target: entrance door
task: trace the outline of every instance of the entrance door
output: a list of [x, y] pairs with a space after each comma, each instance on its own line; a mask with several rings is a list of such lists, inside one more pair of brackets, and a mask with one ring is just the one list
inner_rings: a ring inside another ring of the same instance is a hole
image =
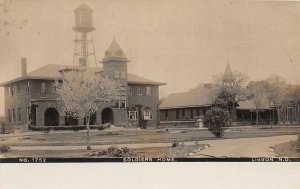
[[45, 111], [44, 118], [45, 126], [58, 126], [59, 124], [59, 115], [58, 111], [54, 108], [49, 108]]
[[114, 117], [112, 109], [108, 108], [106, 108], [104, 109], [103, 110], [101, 115], [102, 119], [102, 124], [109, 123], [113, 124], [114, 122]]

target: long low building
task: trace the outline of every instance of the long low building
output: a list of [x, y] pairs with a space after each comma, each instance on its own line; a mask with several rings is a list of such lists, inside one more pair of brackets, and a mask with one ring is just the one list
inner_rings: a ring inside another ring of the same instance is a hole
[[[197, 87], [186, 92], [172, 94], [162, 101], [160, 105], [160, 124], [168, 126], [195, 126], [197, 120], [202, 119], [206, 112], [212, 105], [214, 103], [213, 92], [213, 84], [205, 84], [201, 83]], [[234, 116], [233, 125], [249, 125], [256, 124], [256, 107], [253, 100], [249, 99], [251, 100], [239, 101], [237, 105], [233, 112], [232, 118]], [[259, 108], [259, 120], [258, 118], [260, 124], [271, 124], [277, 123], [278, 116], [276, 108], [272, 108], [266, 104]], [[230, 82], [230, 80], [233, 80], [233, 74], [228, 63], [223, 76], [223, 82]]]

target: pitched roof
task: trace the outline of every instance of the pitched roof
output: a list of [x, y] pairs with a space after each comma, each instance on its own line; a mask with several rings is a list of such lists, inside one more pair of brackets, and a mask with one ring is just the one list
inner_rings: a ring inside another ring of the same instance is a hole
[[[53, 80], [59, 80], [63, 78], [61, 71], [68, 69], [74, 69], [85, 70], [90, 72], [97, 73], [102, 72], [102, 68], [92, 67], [72, 66], [66, 65], [62, 65], [50, 64], [33, 71], [28, 73], [27, 76], [23, 76], [0, 84], [2, 86], [6, 85], [10, 83], [22, 80], [28, 79], [32, 79]], [[147, 79], [133, 74], [128, 74], [128, 83], [131, 84], [139, 84], [160, 85], [164, 85], [165, 83], [158, 82]]]
[[[183, 108], [188, 107], [193, 107], [210, 106], [212, 105], [214, 100], [213, 97], [214, 89], [208, 85], [206, 84], [199, 84], [197, 87], [186, 92], [172, 94], [167, 97], [167, 98], [163, 100], [160, 106], [160, 109]], [[238, 102], [238, 106], [237, 109], [242, 110], [255, 110], [256, 108], [254, 102], [251, 98], [250, 100], [247, 100]], [[269, 105], [265, 102], [262, 107], [258, 109], [264, 110], [262, 109], [270, 109]]]
[[212, 104], [213, 102], [213, 98], [212, 100], [211, 95], [212, 89], [208, 86], [204, 84], [200, 84], [195, 88], [190, 90], [190, 91], [179, 93], [172, 94], [170, 95], [165, 99], [163, 101], [160, 106], [160, 109], [176, 108], [185, 107], [204, 106], [208, 106]]
[[230, 81], [234, 80], [234, 76], [231, 70], [229, 63], [227, 63], [225, 71], [223, 75], [223, 81]]
[[73, 10], [75, 11], [82, 10], [86, 10], [93, 11], [91, 8], [84, 3], [83, 2], [80, 6]]
[[127, 60], [127, 58], [123, 51], [117, 42], [115, 38], [114, 38], [111, 44], [107, 50], [105, 51], [105, 55], [103, 59], [104, 61], [110, 59], [108, 60], [112, 59]]
[[[247, 100], [238, 102], [239, 106], [235, 109], [244, 110], [256, 110], [257, 108], [256, 109], [255, 103], [253, 99], [251, 99]], [[263, 103], [261, 107], [259, 109], [263, 110], [264, 109], [271, 109], [269, 105], [267, 103]]]

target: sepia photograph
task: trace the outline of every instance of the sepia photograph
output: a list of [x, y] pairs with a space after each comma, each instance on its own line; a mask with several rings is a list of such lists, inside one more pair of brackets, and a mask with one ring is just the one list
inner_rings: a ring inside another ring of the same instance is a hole
[[1, 128], [0, 141], [0, 163], [90, 162], [202, 162], [206, 161], [231, 162], [289, 162], [300, 161], [300, 6], [298, 1], [256, 1], [156, 0], [100, 0], [0, 0], [0, 124]]

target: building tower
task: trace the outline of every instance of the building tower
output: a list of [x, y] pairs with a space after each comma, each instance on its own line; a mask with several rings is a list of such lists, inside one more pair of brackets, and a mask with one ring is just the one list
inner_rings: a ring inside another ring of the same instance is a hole
[[75, 43], [73, 65], [85, 66], [89, 66], [89, 57], [93, 55], [95, 63], [96, 65], [95, 47], [94, 47], [92, 31], [96, 30], [95, 29], [92, 22], [92, 18], [93, 10], [86, 5], [86, 4], [82, 3], [79, 7], [74, 10], [75, 14], [75, 25], [72, 29], [76, 32], [76, 36], [74, 41]]
[[115, 120], [115, 123], [123, 123], [127, 121], [127, 113], [126, 109], [128, 105], [128, 101], [127, 90], [128, 86], [127, 71], [127, 62], [130, 62], [129, 61], [117, 42], [115, 38], [114, 38], [110, 46], [109, 47], [105, 52], [104, 58], [103, 59], [101, 63], [103, 64], [103, 76], [106, 77], [110, 78], [116, 81], [120, 84], [119, 95], [118, 93], [119, 99], [116, 103], [114, 112], [116, 112], [119, 116], [118, 115], [118, 120]]
[[[223, 85], [226, 89], [226, 91], [230, 93], [231, 89], [235, 88], [234, 87], [235, 78], [230, 67], [229, 63], [227, 63], [225, 71], [223, 75], [222, 82], [223, 80]], [[232, 125], [236, 125], [237, 116], [236, 113], [236, 108], [237, 104], [233, 104], [230, 108], [229, 106], [229, 111], [232, 124]]]
[[234, 82], [235, 79], [230, 67], [229, 63], [227, 63], [225, 71], [222, 78], [223, 84], [225, 86], [233, 86]]
[[115, 79], [119, 80], [121, 83], [127, 84], [127, 62], [129, 62], [129, 61], [117, 42], [115, 38], [114, 38], [111, 44], [107, 50], [106, 49], [104, 57], [101, 63], [103, 63], [103, 71], [104, 75], [109, 77]]

